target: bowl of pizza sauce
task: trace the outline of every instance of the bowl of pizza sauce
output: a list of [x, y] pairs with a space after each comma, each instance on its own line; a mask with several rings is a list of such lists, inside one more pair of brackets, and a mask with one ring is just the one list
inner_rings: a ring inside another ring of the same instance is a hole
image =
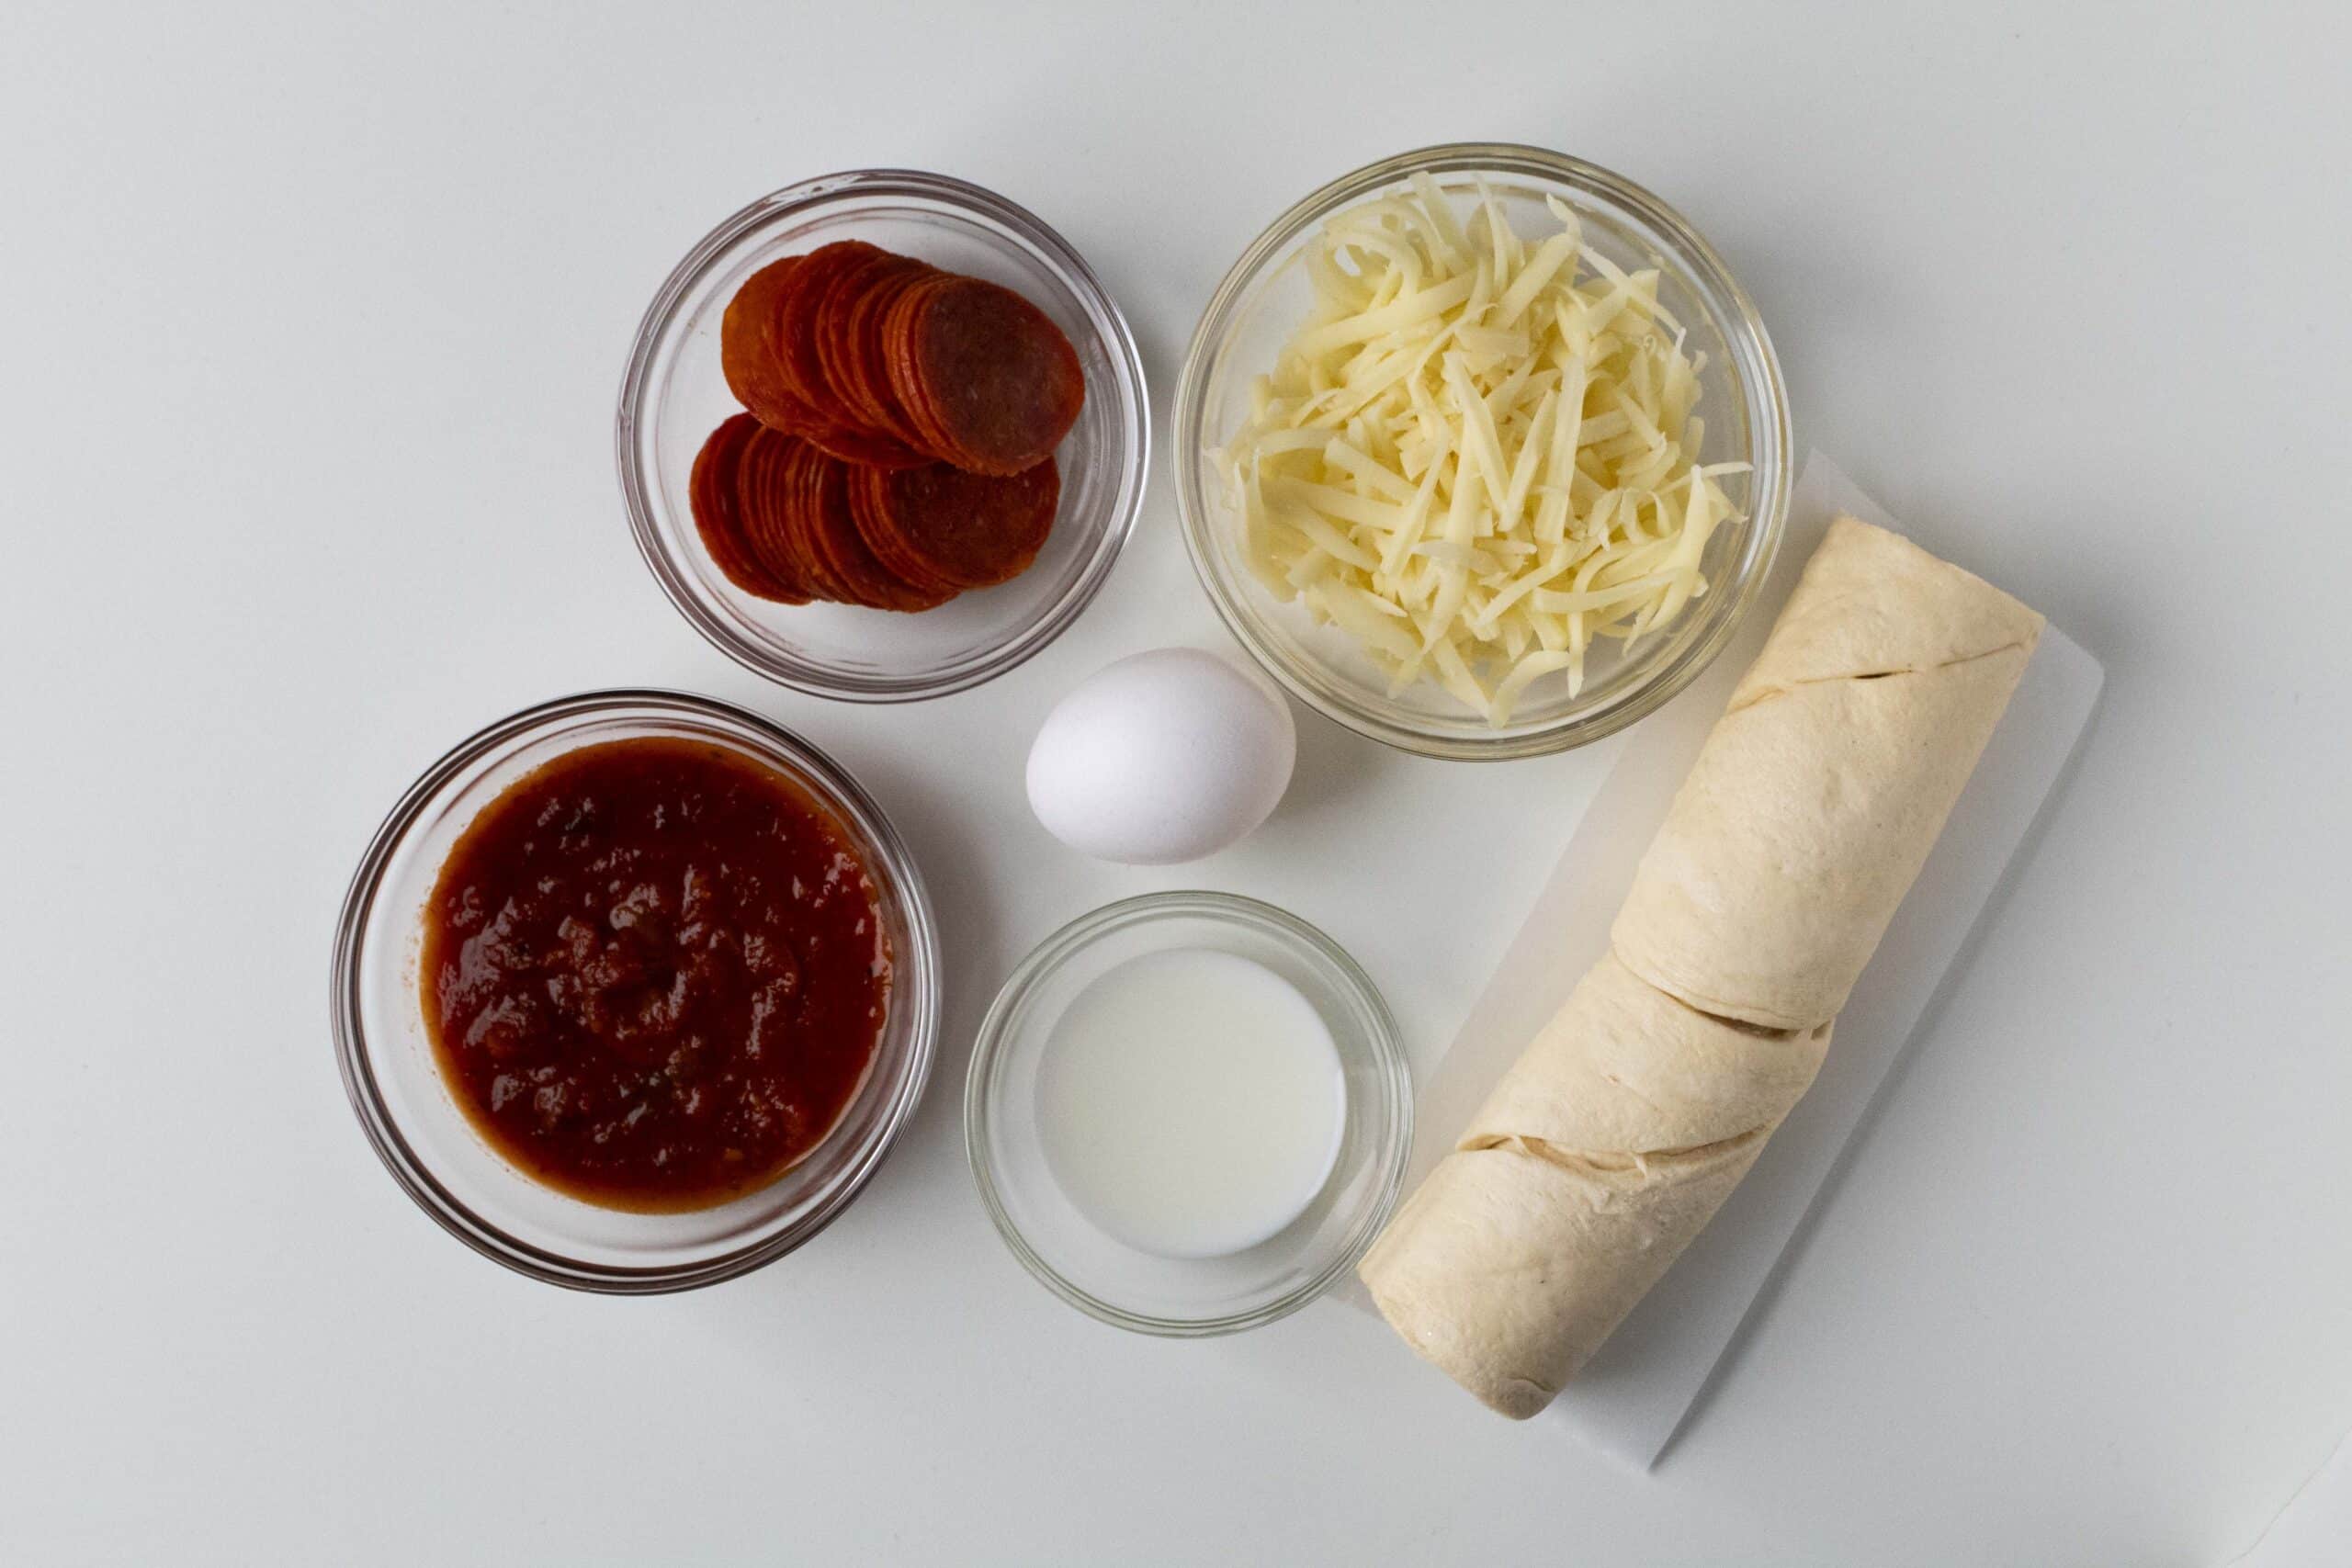
[[333, 1004], [339, 1063], [362, 1128], [397, 1181], [437, 1221], [477, 1250], [533, 1277], [583, 1290], [641, 1293], [693, 1288], [750, 1270], [802, 1244], [847, 1206], [878, 1167], [921, 1095], [934, 1047], [939, 1008], [936, 942], [924, 890], [900, 840], [872, 799], [835, 763], [795, 736], [732, 705], [684, 694], [622, 690], [560, 699], [511, 716], [467, 739], [427, 771], [389, 816], [355, 874], [335, 947]]

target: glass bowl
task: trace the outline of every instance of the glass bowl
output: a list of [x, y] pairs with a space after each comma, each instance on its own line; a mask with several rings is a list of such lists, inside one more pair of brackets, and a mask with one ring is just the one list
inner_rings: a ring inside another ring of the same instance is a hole
[[[1750, 300], [1709, 244], [1673, 209], [1622, 176], [1564, 154], [1521, 146], [1463, 143], [1410, 152], [1353, 172], [1303, 198], [1248, 247], [1215, 292], [1190, 345], [1175, 393], [1175, 465], [1184, 535], [1197, 572], [1227, 626], [1269, 671], [1301, 700], [1347, 728], [1406, 750], [1447, 759], [1493, 760], [1561, 751], [1607, 736], [1653, 711], [1690, 682], [1723, 648], [1765, 579], [1785, 521], [1791, 479], [1787, 400], [1776, 356]], [[1588, 243], [1624, 267], [1657, 267], [1660, 301], [1689, 327], [1690, 349], [1707, 355], [1698, 407], [1708, 422], [1702, 462], [1747, 461], [1752, 471], [1721, 477], [1722, 488], [1747, 521], [1717, 529], [1702, 558], [1711, 591], [1628, 658], [1599, 660], [1575, 698], [1562, 677], [1547, 677], [1527, 691], [1509, 725], [1497, 729], [1429, 682], [1391, 695], [1387, 678], [1339, 627], [1313, 626], [1304, 606], [1276, 601], [1250, 572], [1239, 553], [1239, 522], [1211, 453], [1231, 438], [1248, 412], [1252, 378], [1267, 371], [1310, 302], [1304, 247], [1326, 220], [1419, 174], [1459, 197], [1483, 175], [1526, 233], [1552, 227], [1543, 198], [1555, 195], [1579, 214]]]
[[[396, 1180], [439, 1224], [481, 1253], [533, 1278], [581, 1290], [650, 1294], [707, 1285], [761, 1267], [811, 1238], [855, 1197], [885, 1157], [921, 1095], [933, 1060], [939, 1017], [939, 964], [932, 910], [903, 843], [871, 799], [835, 764], [798, 738], [737, 707], [686, 693], [612, 690], [567, 697], [527, 709], [476, 733], [433, 765], [395, 806], [367, 851], [346, 897], [334, 953], [332, 1014], [342, 1077], [364, 1131]], [[418, 970], [423, 909], [450, 848], [477, 813], [521, 774], [578, 746], [650, 735], [717, 742], [790, 779], [852, 843], [872, 878], [897, 964], [888, 1019], [865, 1082], [826, 1139], [771, 1185], [717, 1207], [681, 1213], [629, 1213], [593, 1205], [530, 1179], [492, 1148], [455, 1100], [435, 1059], [424, 1016]]]
[[[964, 1117], [967, 1155], [984, 1203], [1003, 1239], [1032, 1273], [1063, 1300], [1101, 1320], [1135, 1331], [1170, 1337], [1206, 1337], [1263, 1325], [1305, 1306], [1354, 1265], [1372, 1242], [1396, 1201], [1411, 1143], [1411, 1077], [1390, 1012], [1374, 983], [1346, 953], [1313, 926], [1267, 904], [1219, 892], [1179, 891], [1139, 896], [1094, 910], [1053, 933], [1021, 963], [997, 996], [980, 1029], [967, 1078]], [[1347, 1106], [1337, 1160], [1317, 1198], [1283, 1231], [1246, 1251], [1207, 1258], [1176, 1259], [1128, 1247], [1094, 1226], [1065, 1195], [1049, 1170], [1037, 1123], [1036, 1100], [1043, 1047], [1064, 1010], [1102, 974], [1131, 958], [1176, 948], [1220, 949], [1256, 961], [1291, 983], [1321, 1014], [1340, 1058]]]
[[[818, 695], [865, 702], [910, 701], [967, 689], [1013, 668], [1043, 648], [1077, 617], [1106, 579], [1138, 512], [1148, 462], [1148, 410], [1140, 357], [1122, 315], [1078, 253], [1036, 217], [989, 191], [941, 175], [882, 169], [831, 175], [767, 195], [733, 215], [695, 245], [660, 288], [637, 333], [619, 400], [616, 429], [621, 484], [638, 547], [665, 592], [692, 625], [722, 651], [767, 678]], [[741, 592], [710, 560], [694, 526], [686, 491], [694, 457], [713, 427], [740, 410], [721, 374], [719, 325], [727, 304], [751, 273], [781, 256], [854, 238], [1017, 289], [1067, 333], [1085, 373], [1084, 410], [1057, 451], [1062, 497], [1052, 532], [1035, 564], [1013, 581], [914, 615], [837, 604], [780, 605]]]

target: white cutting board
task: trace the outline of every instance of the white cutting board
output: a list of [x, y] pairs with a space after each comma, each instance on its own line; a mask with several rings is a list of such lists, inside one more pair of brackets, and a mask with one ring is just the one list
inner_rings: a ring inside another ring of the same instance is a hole
[[[1715, 1219], [1535, 1425], [1565, 1426], [1645, 1469], [1655, 1462], [1699, 1399], [1884, 1081], [1951, 974], [1962, 966], [1978, 919], [2030, 840], [2095, 708], [2105, 677], [2100, 664], [2054, 626], [2046, 628], [2008, 708], [1931, 854], [1838, 1021], [1821, 1074]], [[1447, 1150], [1491, 1087], [1607, 945], [1610, 924], [1669, 801], [1833, 517], [1841, 513], [1908, 534], [1825, 456], [1814, 452], [1799, 481], [1776, 568], [1739, 634], [1693, 686], [1633, 731], [1616, 765], [1577, 826], [1524, 924], [1419, 1094], [1408, 1191]], [[1965, 536], [1925, 536], [1917, 542], [2032, 603], [2032, 584], [2006, 579], [1997, 561], [1973, 558]], [[1351, 1282], [1351, 1300], [1372, 1311], [1368, 1294]]]
[[2347, 1435], [2245, 1553], [2231, 1560], [2226, 1568], [2342, 1568], [2352, 1536], [2352, 1435]]

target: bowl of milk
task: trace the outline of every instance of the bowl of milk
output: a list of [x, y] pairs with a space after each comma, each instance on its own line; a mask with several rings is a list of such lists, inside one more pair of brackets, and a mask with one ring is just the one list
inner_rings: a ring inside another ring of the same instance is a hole
[[1316, 928], [1274, 907], [1232, 895], [1193, 891], [1145, 895], [1090, 912], [1050, 936], [1017, 967], [991, 1007], [975, 1048], [966, 1098], [967, 1147], [983, 1201], [1012, 1250], [1042, 1282], [1074, 1306], [1126, 1329], [1169, 1336], [1211, 1336], [1260, 1325], [1295, 1311], [1345, 1274], [1369, 1246], [1396, 1201], [1411, 1141], [1411, 1081], [1392, 1016], [1373, 982], [1344, 951]]

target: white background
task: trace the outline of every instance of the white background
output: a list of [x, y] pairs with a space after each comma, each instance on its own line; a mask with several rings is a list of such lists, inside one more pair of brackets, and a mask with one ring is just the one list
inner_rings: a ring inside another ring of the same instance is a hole
[[[767, 1], [739, 6], [26, 7], [0, 13], [0, 1558], [13, 1562], [933, 1562], [2213, 1563], [2241, 1548], [2352, 1419], [2352, 1059], [2346, 1020], [2352, 328], [2345, 25], [2341, 7], [1410, 5], [904, 7]], [[766, 687], [705, 647], [664, 603], [628, 542], [612, 468], [611, 407], [629, 335], [656, 283], [707, 226], [761, 191], [840, 167], [928, 165], [999, 188], [1063, 230], [1132, 316], [1161, 418], [1194, 314], [1233, 255], [1297, 195], [1374, 156], [1465, 135], [1553, 144], [1629, 172], [1690, 214], [1750, 286], [1785, 358], [1797, 426], [1901, 515], [2041, 608], [2108, 664], [2109, 694], [2069, 794], [1693, 1432], [1646, 1478], [1545, 1429], [1496, 1421], [1358, 1314], [1327, 1303], [1260, 1334], [1203, 1345], [1127, 1337], [1060, 1307], [1002, 1251], [969, 1186], [956, 1122], [968, 1033], [1007, 966], [1053, 924], [1121, 893], [1192, 883], [1259, 894], [1323, 924], [1379, 976], [1424, 1060], [1447, 1040], [1614, 750], [1485, 768], [1407, 761], [1303, 716], [1300, 784], [1261, 835], [1195, 868], [1126, 873], [1061, 852], [1020, 806], [1019, 760], [1050, 702], [1115, 654], [1221, 637], [1182, 559], [1163, 453], [1135, 543], [1084, 621], [1032, 665], [978, 692], [897, 711], [834, 705]], [[349, 869], [383, 810], [432, 756], [485, 720], [561, 692], [669, 683], [742, 700], [832, 749], [899, 818], [948, 918], [950, 1025], [931, 1096], [874, 1188], [816, 1244], [752, 1279], [677, 1299], [604, 1301], [525, 1282], [452, 1243], [386, 1179], [342, 1102], [323, 1010], [331, 922]]]

